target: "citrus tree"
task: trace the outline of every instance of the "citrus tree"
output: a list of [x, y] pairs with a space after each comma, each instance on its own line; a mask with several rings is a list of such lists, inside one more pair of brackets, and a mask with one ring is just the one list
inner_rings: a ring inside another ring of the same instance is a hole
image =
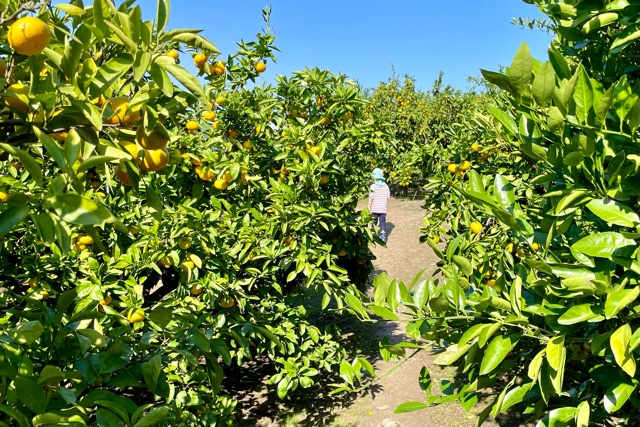
[[[0, 259], [3, 264], [0, 292], [0, 422], [4, 425], [232, 425], [236, 402], [224, 394], [224, 367], [258, 357], [274, 365], [273, 390], [281, 399], [298, 388], [312, 387], [321, 371], [330, 372], [346, 355], [333, 330], [314, 327], [295, 295], [307, 288], [322, 294], [321, 305], [365, 315], [359, 293], [372, 269], [368, 211], [355, 212], [358, 195], [365, 189], [369, 171], [361, 152], [383, 147], [384, 129], [362, 113], [367, 104], [358, 87], [344, 77], [316, 69], [302, 71], [271, 86], [253, 84], [274, 58], [274, 38], [268, 29], [254, 41], [239, 43], [239, 52], [225, 56], [197, 30], [168, 30], [169, 0], [159, 0], [154, 21], [143, 21], [141, 8], [130, 1], [117, 5], [110, 0], [96, 0], [90, 7], [79, 1], [56, 5], [10, 0], [0, 18], [1, 81], [3, 105], [0, 133]], [[200, 72], [194, 76], [179, 63], [192, 60]], [[268, 25], [269, 9], [263, 11]]]
[[441, 73], [428, 91], [419, 90], [414, 79], [407, 75], [403, 81], [395, 75], [385, 82], [380, 83], [369, 95], [371, 103], [365, 112], [389, 124], [391, 131], [391, 139], [386, 149], [371, 153], [370, 165], [380, 167], [388, 175], [390, 183], [402, 187], [419, 185], [439, 171], [440, 164], [457, 151], [451, 145], [456, 143], [457, 126], [477, 111], [487, 111], [484, 107], [489, 98], [486, 94], [473, 91], [465, 92], [443, 85], [443, 74]]
[[[396, 411], [416, 410], [445, 401], [459, 400], [465, 409], [474, 407], [485, 389], [496, 391], [479, 414], [478, 423], [518, 406], [523, 417], [542, 426], [632, 424], [640, 406], [637, 396], [640, 329], [638, 322], [640, 217], [638, 213], [640, 94], [638, 53], [639, 19], [637, 3], [608, 1], [598, 4], [582, 1], [563, 2], [532, 0], [550, 19], [555, 36], [546, 62], [533, 59], [524, 43], [505, 72], [483, 71], [483, 76], [502, 90], [508, 102], [489, 109], [492, 117], [473, 131], [496, 135], [520, 161], [497, 170], [493, 177], [462, 170], [462, 165], [453, 161], [450, 172], [463, 182], [451, 187], [454, 194], [446, 202], [453, 206], [470, 208], [474, 215], [461, 221], [451, 217], [453, 230], [457, 221], [468, 226], [468, 235], [453, 235], [442, 252], [443, 283], [417, 279], [411, 284], [378, 279], [371, 310], [390, 319], [398, 309], [413, 315], [406, 332], [418, 341], [407, 346], [442, 346], [435, 364], [457, 366], [456, 380], [440, 384], [446, 395], [433, 394], [430, 372], [424, 368], [419, 380], [427, 400], [402, 404]], [[401, 343], [391, 347], [397, 356]]]

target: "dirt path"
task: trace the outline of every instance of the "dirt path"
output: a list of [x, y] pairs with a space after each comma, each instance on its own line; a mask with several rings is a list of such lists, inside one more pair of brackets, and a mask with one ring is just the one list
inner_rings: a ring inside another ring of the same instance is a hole
[[[399, 404], [409, 401], [425, 401], [425, 396], [418, 384], [419, 373], [424, 365], [428, 368], [436, 385], [445, 372], [432, 363], [435, 356], [430, 352], [422, 351], [400, 365], [388, 376], [378, 382], [374, 390], [361, 397], [352, 405], [339, 413], [336, 425], [352, 426], [356, 427], [365, 426], [472, 426], [474, 422], [456, 403], [431, 407], [421, 411], [394, 415], [394, 411]], [[372, 250], [378, 259], [374, 262], [375, 274], [386, 272], [391, 279], [399, 279], [408, 284], [417, 273], [425, 269], [424, 277], [430, 277], [435, 269], [438, 259], [428, 245], [419, 243], [420, 230], [425, 212], [422, 208], [422, 200], [407, 200], [391, 199], [388, 208], [388, 241], [386, 247], [377, 246]], [[404, 322], [382, 322], [377, 325], [374, 336], [379, 339], [386, 335], [395, 341], [399, 339], [412, 340], [404, 334]], [[399, 363], [394, 361], [385, 362], [379, 358], [373, 364], [379, 377]]]

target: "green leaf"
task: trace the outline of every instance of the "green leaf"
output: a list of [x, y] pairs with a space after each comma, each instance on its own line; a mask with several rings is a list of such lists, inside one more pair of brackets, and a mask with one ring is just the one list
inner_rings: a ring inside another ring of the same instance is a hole
[[101, 347], [106, 347], [107, 343], [104, 336], [96, 330], [87, 328], [88, 329], [78, 329], [77, 332], [87, 338], [91, 341], [92, 346], [100, 348]]
[[84, 14], [85, 12], [86, 11], [82, 8], [71, 4], [57, 4], [52, 6], [66, 13], [71, 16], [80, 16]]
[[592, 199], [586, 206], [590, 211], [603, 220], [609, 223], [626, 227], [635, 227], [640, 225], [640, 215], [629, 207], [612, 199]]
[[159, 326], [163, 329], [169, 324], [172, 318], [173, 311], [168, 307], [160, 305], [153, 310], [152, 310], [148, 317], [149, 320]]
[[563, 335], [554, 337], [549, 340], [547, 344], [546, 351], [547, 360], [549, 364], [552, 369], [557, 371], [563, 363], [562, 353], [564, 349], [565, 351], [564, 344], [565, 336]]
[[640, 23], [635, 25], [630, 25], [623, 29], [618, 36], [611, 45], [609, 49], [610, 53], [618, 53], [623, 50], [627, 47], [631, 45], [633, 41], [640, 38]]
[[13, 156], [18, 158], [21, 163], [40, 187], [43, 188], [43, 178], [42, 171], [39, 164], [38, 164], [33, 157], [23, 150], [4, 143], [0, 143], [0, 150], [6, 151]]
[[15, 328], [9, 330], [9, 336], [16, 341], [22, 344], [31, 344], [35, 342], [40, 336], [45, 329], [39, 321], [29, 321], [19, 325]]
[[[92, 97], [97, 97], [102, 94], [103, 94], [117, 82], [125, 73], [131, 69], [134, 59], [132, 55], [128, 54], [121, 54], [121, 55], [113, 58], [104, 63], [99, 69], [95, 77], [91, 83], [90, 93]], [[96, 7], [94, 3], [94, 12]]]
[[16, 395], [25, 406], [37, 414], [41, 414], [46, 412], [47, 404], [47, 397], [43, 388], [34, 381], [21, 377], [16, 377], [14, 381]]
[[149, 206], [152, 217], [158, 222], [162, 222], [163, 208], [163, 203], [155, 189], [151, 184], [146, 187], [146, 197], [147, 205]]
[[76, 162], [81, 151], [82, 145], [82, 140], [77, 131], [72, 128], [69, 133], [65, 141], [64, 148], [65, 158], [67, 165], [72, 165]]
[[586, 35], [596, 30], [609, 25], [617, 21], [618, 19], [618, 14], [614, 12], [606, 12], [595, 16], [586, 22], [582, 27], [581, 32]]
[[165, 70], [155, 63], [152, 63], [149, 68], [149, 73], [162, 92], [168, 97], [172, 97], [174, 92], [174, 87], [172, 83], [170, 78]]
[[471, 346], [470, 344], [466, 344], [461, 346], [455, 344], [446, 348], [446, 350], [438, 355], [433, 362], [434, 364], [447, 366], [452, 364], [458, 360], [467, 353]]
[[208, 40], [202, 36], [194, 33], [185, 32], [175, 34], [172, 38], [172, 42], [179, 42], [195, 48], [201, 50], [212, 53], [220, 53], [217, 47], [212, 43]]
[[135, 54], [137, 50], [137, 46], [135, 42], [119, 27], [111, 21], [107, 21], [103, 23], [110, 28], [112, 32], [116, 35], [131, 54]]
[[526, 43], [522, 43], [517, 52], [508, 71], [509, 80], [515, 92], [514, 96], [518, 99], [522, 99], [526, 92], [531, 81], [533, 62], [528, 45]]
[[140, 82], [149, 68], [151, 61], [151, 53], [140, 49], [136, 53], [134, 59], [133, 67], [134, 75], [134, 82]]
[[158, 35], [163, 32], [168, 22], [170, 11], [170, 0], [158, 0], [157, 2], [156, 19], [155, 23], [156, 27], [156, 32]]
[[405, 413], [412, 412], [424, 409], [430, 406], [426, 403], [422, 402], [406, 402], [401, 404], [395, 409], [394, 413], [400, 414], [401, 413]]
[[512, 184], [500, 174], [496, 174], [494, 182], [494, 195], [499, 205], [504, 208], [507, 212], [512, 213], [514, 209], [515, 199], [514, 188]]
[[19, 206], [17, 207], [10, 207], [0, 214], [0, 236], [3, 236], [7, 233], [13, 228], [19, 224], [28, 216], [30, 208], [27, 206]]
[[593, 90], [588, 76], [584, 67], [580, 65], [579, 70], [579, 76], [573, 96], [576, 107], [576, 116], [582, 123], [586, 122], [589, 111], [592, 107], [593, 103]]
[[508, 77], [504, 74], [486, 70], [480, 69], [481, 73], [488, 82], [493, 84], [499, 87], [501, 89], [513, 93], [513, 89], [512, 88]]
[[142, 367], [145, 383], [149, 389], [152, 393], [156, 394], [156, 390], [158, 386], [158, 378], [162, 370], [162, 359], [160, 355], [156, 354], [148, 362], [144, 363]]
[[96, 412], [96, 420], [99, 426], [123, 426], [125, 425], [123, 421], [116, 414], [109, 410], [100, 408]]
[[348, 293], [344, 296], [347, 304], [355, 313], [359, 315], [363, 318], [369, 318], [364, 308], [360, 299], [352, 294]]
[[143, 417], [134, 424], [134, 427], [140, 427], [153, 426], [158, 424], [162, 421], [166, 419], [169, 411], [169, 407], [164, 406], [153, 409]]
[[462, 256], [458, 255], [454, 255], [452, 258], [453, 263], [458, 266], [460, 270], [463, 275], [467, 276], [471, 275], [473, 271], [472, 266], [469, 260], [466, 258]]
[[546, 351], [546, 349], [543, 349], [537, 353], [529, 364], [527, 374], [530, 379], [535, 382], [540, 372]]
[[571, 325], [577, 323], [585, 322], [598, 316], [599, 314], [593, 311], [594, 308], [591, 303], [575, 305], [563, 313], [557, 320], [559, 324], [564, 325]]
[[581, 402], [576, 409], [576, 413], [575, 417], [576, 427], [589, 427], [590, 411], [590, 407], [589, 402], [585, 400]]
[[277, 394], [280, 399], [284, 399], [285, 398], [287, 394], [290, 381], [288, 377], [284, 377], [278, 382], [277, 389]]
[[458, 342], [458, 345], [462, 346], [468, 343], [475, 338], [480, 334], [483, 328], [491, 326], [487, 324], [476, 324], [467, 329], [462, 336]]
[[39, 376], [38, 380], [38, 384], [55, 383], [61, 381], [66, 377], [63, 373], [58, 367], [50, 365], [46, 365], [42, 370]]
[[568, 79], [571, 77], [571, 73], [570, 69], [566, 60], [562, 55], [557, 49], [557, 48], [552, 46], [548, 51], [549, 56], [549, 60], [553, 67], [556, 73], [560, 79]]
[[514, 119], [507, 113], [501, 109], [493, 105], [489, 105], [488, 108], [491, 114], [501, 123], [511, 136], [516, 137], [518, 132], [516, 123]]
[[372, 305], [368, 307], [368, 308], [377, 315], [385, 319], [395, 321], [400, 319], [390, 310], [388, 308], [374, 305]]
[[609, 414], [617, 411], [625, 404], [636, 388], [636, 385], [628, 382], [620, 380], [615, 382], [610, 385], [605, 393], [604, 400], [604, 408]]
[[532, 94], [534, 99], [539, 106], [544, 108], [550, 100], [556, 85], [556, 75], [553, 66], [550, 62], [545, 62], [540, 68], [534, 79], [532, 90]]
[[468, 189], [473, 192], [482, 194], [485, 190], [484, 185], [482, 178], [478, 172], [474, 170], [467, 171], [468, 183]]
[[531, 388], [535, 382], [528, 382], [515, 387], [509, 390], [505, 395], [499, 410], [496, 411], [496, 413], [501, 412], [505, 412], [511, 407], [523, 401], [526, 395]]
[[79, 195], [70, 193], [51, 197], [48, 201], [58, 215], [65, 221], [72, 224], [83, 225], [97, 225], [101, 226], [109, 222], [113, 222], [114, 220], [111, 213], [104, 207], [99, 205], [91, 200]]
[[501, 335], [497, 336], [489, 343], [482, 360], [479, 375], [485, 375], [490, 373], [499, 366], [499, 365], [513, 348], [514, 348], [520, 338], [520, 334], [513, 334], [505, 337]]
[[631, 326], [627, 323], [621, 326], [613, 332], [610, 338], [610, 346], [616, 362], [621, 368], [625, 372], [630, 376], [634, 377], [636, 370], [636, 365], [633, 353], [631, 351], [630, 344], [632, 333]]
[[630, 247], [637, 246], [635, 240], [625, 237], [623, 234], [615, 232], [604, 232], [600, 233], [593, 233], [583, 238], [571, 246], [572, 253], [578, 252], [592, 257], [607, 258], [611, 259], [615, 255], [620, 254], [625, 247]]
[[28, 426], [29, 424], [28, 420], [25, 415], [13, 408], [3, 404], [0, 404], [0, 412], [3, 412], [17, 422], [15, 425], [20, 426]]
[[558, 408], [552, 410], [548, 413], [543, 416], [541, 420], [537, 423], [536, 427], [561, 427], [570, 425], [570, 423], [575, 417], [576, 408], [572, 407], [564, 407]]
[[160, 56], [155, 58], [155, 62], [175, 77], [175, 79], [193, 94], [205, 105], [209, 106], [210, 102], [196, 77], [184, 68], [176, 64], [173, 59], [165, 56]]
[[608, 295], [605, 304], [605, 316], [609, 319], [614, 317], [623, 309], [637, 299], [640, 294], [640, 287], [637, 286], [631, 289], [621, 289]]

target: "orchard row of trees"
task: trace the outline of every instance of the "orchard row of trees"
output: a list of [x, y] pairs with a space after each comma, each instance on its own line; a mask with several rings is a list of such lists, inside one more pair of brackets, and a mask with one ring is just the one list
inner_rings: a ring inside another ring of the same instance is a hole
[[[501, 71], [481, 70], [496, 100], [459, 123], [450, 150], [433, 156], [434, 172], [428, 177], [424, 236], [440, 259], [441, 281], [416, 277], [410, 285], [381, 276], [375, 282], [374, 298], [367, 307], [381, 317], [397, 321], [397, 311], [410, 316], [405, 332], [416, 341], [401, 343], [381, 342], [383, 357], [403, 356], [405, 348], [443, 348], [435, 364], [457, 367], [456, 376], [441, 385], [445, 395], [433, 386], [429, 370], [424, 368], [418, 380], [425, 393], [425, 401], [404, 403], [396, 411], [411, 411], [457, 399], [467, 411], [480, 404], [478, 423], [511, 409], [523, 415], [519, 422], [537, 422], [539, 426], [575, 426], [633, 424], [640, 408], [638, 396], [640, 348], [640, 248], [640, 78], [640, 17], [637, 1], [530, 1], [549, 17], [545, 27], [555, 36], [545, 59], [533, 59], [526, 44], [522, 45], [507, 68]], [[486, 390], [496, 390], [488, 400], [480, 398]], [[436, 244], [441, 238], [447, 243], [444, 247]]]
[[[321, 309], [351, 310], [366, 316], [360, 297], [372, 268], [370, 215], [354, 208], [368, 181], [369, 161], [361, 155], [385, 148], [386, 129], [364, 113], [366, 100], [359, 87], [345, 76], [310, 68], [267, 85], [252, 85], [274, 58], [274, 37], [269, 28], [269, 8], [263, 11], [267, 28], [253, 41], [239, 44], [239, 52], [224, 55], [196, 29], [167, 30], [170, 1], [158, 0], [155, 19], [144, 22], [141, 7], [130, 1], [95, 0], [91, 6], [79, 1], [57, 5], [9, 0], [0, 31], [2, 101], [0, 136], [0, 358], [0, 425], [233, 425], [236, 401], [223, 393], [226, 367], [259, 357], [273, 366], [272, 389], [281, 398], [299, 388], [310, 388], [347, 356], [335, 330], [311, 324], [297, 294], [307, 289], [319, 294]], [[193, 60], [200, 72], [195, 76], [178, 63]]]

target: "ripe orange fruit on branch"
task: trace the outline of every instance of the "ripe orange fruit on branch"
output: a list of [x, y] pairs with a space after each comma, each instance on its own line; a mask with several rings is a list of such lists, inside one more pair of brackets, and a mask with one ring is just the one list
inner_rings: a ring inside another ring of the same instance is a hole
[[157, 150], [161, 149], [165, 147], [169, 140], [169, 136], [167, 131], [161, 123], [157, 123], [155, 127], [151, 132], [147, 132], [143, 125], [139, 126], [136, 132], [136, 139], [139, 144], [145, 149], [150, 150]]
[[112, 298], [111, 296], [107, 296], [105, 297], [98, 302], [102, 305], [108, 305], [112, 302]]
[[139, 308], [137, 309], [130, 309], [127, 317], [130, 323], [138, 323], [143, 322], [146, 316], [143, 310], [144, 309]]
[[130, 154], [135, 164], [138, 165], [140, 164], [139, 153], [139, 149], [138, 145], [132, 142], [124, 140], [120, 140], [119, 143], [125, 150], [127, 152]]
[[256, 62], [258, 63], [254, 64], [254, 68], [256, 72], [261, 73], [265, 71], [267, 67], [265, 63], [263, 62]]
[[216, 113], [213, 111], [205, 111], [203, 114], [203, 118], [208, 121], [213, 121], [216, 117]]
[[216, 176], [216, 174], [212, 172], [212, 171], [208, 169], [205, 171], [203, 171], [201, 165], [196, 165], [195, 170], [200, 179], [201, 179], [205, 181], [209, 181], [209, 182], [214, 180]]
[[5, 60], [1, 58], [0, 59], [0, 77], [4, 77], [6, 73], [7, 68], [7, 64]]
[[191, 287], [190, 292], [190, 294], [194, 296], [197, 296], [203, 293], [204, 289], [195, 284]]
[[338, 253], [338, 256], [342, 257], [347, 255], [347, 249], [343, 247]]
[[195, 267], [195, 263], [189, 259], [184, 259], [180, 264], [180, 269], [183, 271], [187, 271], [191, 270]]
[[0, 191], [0, 201], [5, 202], [8, 200], [9, 194], [3, 191]]
[[193, 120], [188, 120], [185, 125], [186, 128], [188, 132], [194, 132], [198, 130], [199, 128], [199, 123]]
[[482, 150], [482, 148], [477, 142], [473, 142], [471, 146], [471, 150], [475, 152], [478, 152]]
[[221, 61], [218, 61], [213, 67], [213, 71], [216, 75], [220, 76], [224, 74], [226, 70], [225, 64]]
[[88, 245], [94, 243], [94, 239], [91, 236], [87, 235], [83, 235], [78, 238], [78, 242], [81, 244]]
[[183, 238], [179, 238], [177, 242], [179, 247], [184, 250], [185, 250], [191, 247], [192, 245], [192, 243], [190, 239], [185, 237], [181, 237]]
[[6, 91], [10, 96], [5, 97], [4, 100], [5, 104], [11, 108], [16, 110], [21, 111], [26, 113], [29, 109], [28, 105], [29, 101], [28, 95], [30, 90], [30, 86], [20, 83], [16, 83], [9, 86]]
[[27, 56], [31, 56], [41, 52], [48, 44], [51, 38], [50, 30], [46, 23], [35, 17], [23, 17], [14, 22], [9, 28], [8, 35], [8, 41], [11, 47], [17, 52]]
[[329, 176], [326, 174], [321, 174], [320, 183], [322, 185], [327, 184], [329, 181]]
[[127, 172], [119, 165], [116, 167], [115, 174], [116, 176], [124, 185], [129, 186], [133, 186], [133, 182], [131, 178]]
[[214, 187], [219, 190], [221, 190], [221, 191], [226, 189], [228, 184], [226, 180], [224, 179], [217, 179], [214, 183]]
[[144, 150], [144, 156], [143, 160], [141, 164], [141, 169], [148, 171], [156, 171], [162, 168], [167, 165], [169, 158], [169, 154], [166, 148], [155, 150]]
[[465, 161], [462, 162], [459, 167], [460, 170], [464, 171], [468, 170], [471, 166], [471, 164], [470, 162], [465, 160]]
[[173, 49], [171, 49], [165, 54], [168, 56], [174, 59], [174, 60], [178, 60], [179, 56], [179, 52]]
[[203, 68], [207, 60], [207, 58], [204, 54], [200, 53], [199, 53], [194, 56], [194, 65], [198, 68]]
[[453, 174], [457, 172], [458, 170], [458, 169], [457, 165], [453, 164], [449, 164], [447, 168], [448, 172], [452, 173]]
[[231, 297], [224, 297], [220, 300], [219, 305], [223, 308], [230, 308], [234, 306], [235, 302], [233, 298]]
[[114, 97], [107, 101], [105, 105], [106, 111], [110, 110], [115, 114], [103, 120], [103, 123], [116, 125], [121, 124], [125, 125], [135, 123], [140, 117], [140, 111], [134, 111], [127, 114], [131, 100], [125, 97]]
[[471, 231], [475, 234], [479, 234], [482, 231], [483, 227], [480, 222], [475, 221], [470, 224]]

